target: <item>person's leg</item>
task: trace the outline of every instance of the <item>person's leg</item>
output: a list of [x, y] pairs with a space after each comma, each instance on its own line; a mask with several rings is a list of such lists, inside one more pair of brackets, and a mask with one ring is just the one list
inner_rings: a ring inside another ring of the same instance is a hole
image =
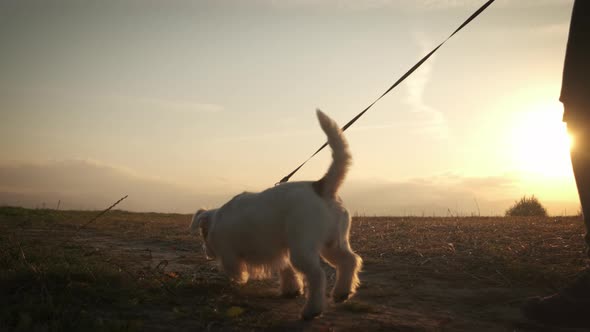
[[[538, 297], [530, 299], [523, 305], [522, 309], [525, 316], [530, 319], [540, 323], [565, 327], [590, 327], [590, 269], [586, 268], [570, 285], [557, 293], [543, 298]], [[568, 131], [573, 138], [573, 145], [571, 151], [571, 160], [586, 227], [586, 234], [587, 254], [590, 255], [590, 125], [583, 123], [570, 123], [568, 125]]]
[[580, 199], [582, 212], [586, 228], [586, 235], [587, 253], [590, 257], [590, 131], [590, 124], [568, 123], [568, 131], [573, 138], [573, 145], [570, 153], [574, 175]]

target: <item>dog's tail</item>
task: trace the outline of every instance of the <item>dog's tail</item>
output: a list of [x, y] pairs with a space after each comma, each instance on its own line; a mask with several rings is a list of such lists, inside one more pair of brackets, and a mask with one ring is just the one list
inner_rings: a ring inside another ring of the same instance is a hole
[[335, 121], [330, 118], [325, 114], [321, 110], [317, 109], [317, 116], [321, 127], [327, 136], [328, 144], [332, 150], [332, 162], [325, 175], [319, 180], [313, 183], [313, 187], [317, 194], [326, 198], [335, 198], [337, 191], [343, 182], [346, 175], [352, 159], [347, 142], [341, 130]]

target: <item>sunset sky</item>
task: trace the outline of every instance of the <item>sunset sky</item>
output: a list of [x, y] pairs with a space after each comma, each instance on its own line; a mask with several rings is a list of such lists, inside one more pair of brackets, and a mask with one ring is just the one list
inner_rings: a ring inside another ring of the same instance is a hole
[[[60, 199], [63, 209], [104, 209], [125, 194], [131, 195], [119, 208], [142, 211], [192, 212], [202, 206], [215, 207], [243, 190], [257, 191], [273, 185], [311, 154], [325, 139], [314, 115], [317, 106], [342, 125], [369, 104], [410, 67], [457, 28], [485, 0], [337, 0], [175, 1], [139, 0], [117, 1], [7, 1], [0, 2], [0, 204], [54, 207]], [[558, 100], [567, 34], [573, 0], [499, 0], [440, 49], [436, 55], [346, 132], [355, 160], [341, 194], [351, 213], [371, 215], [499, 215], [520, 196], [535, 194], [553, 215], [578, 214], [579, 206], [568, 154], [568, 137], [561, 119], [563, 109]], [[307, 164], [292, 181], [321, 178], [330, 161], [327, 149]]]

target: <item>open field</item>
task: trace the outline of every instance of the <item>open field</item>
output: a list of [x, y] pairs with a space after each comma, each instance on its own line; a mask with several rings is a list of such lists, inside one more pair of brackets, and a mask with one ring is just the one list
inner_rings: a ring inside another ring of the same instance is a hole
[[[339, 305], [329, 304], [323, 316], [310, 322], [300, 322], [299, 314], [304, 298], [286, 299], [278, 297], [277, 280], [253, 281], [243, 286], [232, 285], [202, 253], [200, 237], [192, 237], [186, 232], [191, 216], [185, 215], [112, 211], [81, 230], [76, 229], [93, 217], [97, 212], [34, 210], [0, 207], [0, 330], [35, 331], [59, 330], [110, 331], [225, 331], [229, 330], [362, 331], [551, 331], [527, 322], [520, 316], [519, 307], [525, 297], [549, 293], [567, 282], [584, 266], [583, 224], [580, 217], [518, 218], [354, 218], [351, 237], [352, 247], [364, 258], [364, 270], [360, 276], [362, 284], [357, 294], [351, 301]], [[329, 287], [334, 280], [334, 271], [326, 265]]]

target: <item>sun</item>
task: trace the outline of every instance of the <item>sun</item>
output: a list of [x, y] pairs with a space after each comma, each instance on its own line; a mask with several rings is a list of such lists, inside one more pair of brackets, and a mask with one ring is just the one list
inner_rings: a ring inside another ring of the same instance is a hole
[[567, 132], [566, 125], [561, 120], [563, 108], [560, 102], [556, 101], [536, 104], [517, 114], [511, 138], [514, 158], [518, 167], [522, 171], [536, 175], [554, 177], [562, 177], [571, 176], [572, 172], [569, 150], [574, 143], [572, 138]]

